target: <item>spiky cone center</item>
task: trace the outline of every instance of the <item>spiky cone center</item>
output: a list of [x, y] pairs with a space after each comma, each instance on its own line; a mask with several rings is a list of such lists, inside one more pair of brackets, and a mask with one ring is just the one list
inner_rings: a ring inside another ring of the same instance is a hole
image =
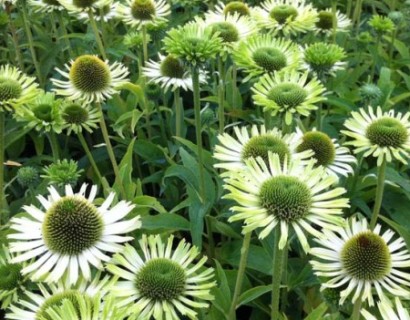
[[354, 236], [345, 243], [341, 252], [341, 259], [343, 267], [346, 269], [348, 274], [354, 278], [361, 280], [372, 281], [381, 279], [387, 275], [390, 271], [391, 265], [391, 257], [389, 249], [382, 237], [370, 231], [364, 231]]
[[225, 5], [225, 7], [223, 13], [226, 15], [230, 14], [232, 15], [236, 13], [237, 13], [242, 16], [248, 16], [250, 15], [250, 11], [248, 6], [244, 3], [239, 1], [233, 1]]
[[61, 4], [56, 0], [42, 0], [42, 2], [48, 5], [59, 6], [61, 6]]
[[99, 92], [103, 90], [109, 86], [111, 79], [110, 71], [109, 68], [104, 61], [100, 60], [98, 57], [89, 55], [84, 55], [77, 58], [72, 65], [70, 69], [69, 75], [72, 82], [75, 88], [83, 92], [90, 93]]
[[24, 187], [36, 186], [34, 185], [39, 182], [39, 174], [38, 170], [33, 167], [29, 166], [25, 167], [23, 167], [18, 170], [17, 175], [17, 180], [20, 185]]
[[289, 176], [275, 176], [265, 181], [262, 185], [259, 192], [260, 203], [262, 207], [266, 209], [267, 213], [274, 216], [279, 220], [288, 222], [297, 221], [305, 216], [309, 213], [312, 202], [311, 192], [306, 184], [295, 177]]
[[290, 5], [284, 4], [276, 6], [270, 11], [270, 17], [277, 21], [280, 24], [284, 24], [288, 19], [293, 20], [298, 14], [298, 10], [294, 7]]
[[221, 38], [224, 43], [230, 43], [235, 42], [239, 40], [239, 34], [238, 30], [232, 23], [226, 22], [219, 22], [211, 25], [212, 30], [214, 33], [218, 32], [219, 34], [218, 36]]
[[287, 66], [287, 58], [283, 52], [275, 48], [262, 47], [259, 48], [253, 53], [252, 58], [257, 65], [265, 70], [265, 71], [270, 72], [278, 71], [282, 69]]
[[336, 150], [334, 145], [332, 141], [328, 135], [322, 132], [316, 131], [312, 131], [304, 134], [302, 138], [302, 142], [297, 148], [297, 152], [302, 152], [311, 149], [314, 153], [313, 158], [317, 159], [316, 165], [326, 166], [333, 163], [336, 154]]
[[77, 104], [69, 104], [64, 108], [62, 118], [69, 124], [75, 124], [80, 125], [84, 123], [89, 119], [89, 115], [88, 111], [84, 108]]
[[166, 77], [179, 79], [183, 79], [185, 71], [185, 69], [183, 64], [181, 60], [176, 57], [172, 55], [168, 55], [161, 63], [160, 67], [161, 75]]
[[[78, 294], [84, 295], [77, 290], [68, 290], [60, 293], [57, 293], [46, 299], [40, 307], [36, 314], [36, 320], [54, 320], [47, 312], [50, 308], [55, 307], [61, 306], [63, 301], [67, 300], [71, 301], [73, 305], [78, 316], [80, 316], [80, 306], [78, 300]], [[87, 298], [90, 297], [83, 295]]]
[[286, 143], [281, 139], [272, 135], [267, 134], [265, 135], [255, 136], [250, 139], [244, 146], [241, 157], [243, 161], [250, 158], [254, 158], [261, 157], [265, 163], [268, 163], [268, 153], [271, 152], [278, 155], [282, 164], [286, 156], [289, 160], [290, 154], [290, 150]]
[[332, 12], [326, 11], [320, 11], [318, 14], [318, 20], [316, 23], [316, 27], [323, 30], [329, 30], [333, 28], [333, 23], [337, 23], [335, 22], [337, 21], [335, 16]]
[[51, 251], [62, 254], [71, 255], [76, 255], [93, 246], [102, 236], [103, 226], [103, 222], [95, 206], [79, 196], [67, 196], [60, 199], [51, 206], [47, 211], [42, 227], [45, 244]]
[[49, 123], [52, 122], [53, 118], [52, 111], [52, 106], [48, 104], [41, 104], [39, 105], [38, 105], [33, 108], [33, 112], [36, 118]]
[[269, 99], [273, 101], [279, 106], [284, 108], [288, 107], [292, 108], [297, 106], [303, 103], [307, 97], [307, 93], [305, 89], [300, 86], [300, 85], [292, 83], [281, 83], [271, 89], [267, 95]]
[[345, 57], [345, 53], [343, 49], [337, 45], [319, 42], [312, 45], [307, 48], [305, 54], [305, 60], [311, 67], [314, 71], [319, 72], [323, 71], [324, 72], [329, 71], [337, 62], [341, 60]]
[[6, 264], [0, 266], [0, 294], [3, 290], [8, 291], [18, 288], [20, 282], [22, 278], [21, 272], [22, 268], [23, 267], [19, 264]]
[[131, 6], [131, 13], [132, 15], [135, 19], [143, 21], [152, 20], [152, 17], [156, 14], [156, 10], [154, 2], [151, 0], [134, 0], [134, 1]]
[[187, 277], [184, 269], [177, 263], [171, 260], [164, 258], [157, 258], [149, 261], [140, 269], [136, 275], [135, 281], [135, 285], [137, 289], [143, 297], [157, 301], [172, 301], [182, 295], [185, 290]]
[[366, 131], [366, 136], [370, 141], [373, 144], [377, 145], [381, 147], [390, 147], [397, 148], [402, 146], [406, 142], [408, 138], [408, 134], [407, 130], [402, 123], [398, 120], [394, 118], [385, 117], [371, 123], [368, 127]]
[[377, 100], [376, 101], [381, 98], [382, 94], [383, 94], [381, 90], [377, 85], [370, 83], [366, 83], [360, 87], [360, 94], [363, 99], [373, 100]]
[[92, 7], [92, 5], [98, 0], [73, 0], [73, 3], [76, 7], [84, 9]]
[[10, 101], [10, 100], [19, 98], [21, 95], [23, 90], [19, 82], [15, 80], [2, 78], [0, 76], [0, 103]]

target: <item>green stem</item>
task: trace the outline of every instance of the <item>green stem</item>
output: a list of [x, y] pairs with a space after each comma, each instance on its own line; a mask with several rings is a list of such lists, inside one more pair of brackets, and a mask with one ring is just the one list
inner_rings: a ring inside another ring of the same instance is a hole
[[159, 124], [160, 126], [161, 138], [163, 142], [166, 142], [168, 139], [166, 134], [164, 121], [162, 115], [160, 108], [159, 101], [155, 102], [155, 107], [158, 118]]
[[316, 126], [318, 131], [321, 131], [322, 129], [322, 103], [319, 103], [318, 106], [318, 108], [316, 112]]
[[56, 135], [52, 130], [48, 135], [53, 156], [54, 163], [55, 162], [60, 159], [60, 148]]
[[235, 63], [233, 61], [232, 68], [232, 106], [233, 108], [237, 108], [236, 101], [237, 82], [237, 68]]
[[383, 196], [385, 180], [385, 175], [387, 162], [385, 157], [382, 163], [378, 168], [377, 182], [376, 195], [374, 207], [371, 219], [370, 226], [371, 229], [374, 229], [375, 225], [376, 225], [381, 207]]
[[[282, 268], [282, 283], [287, 284], [288, 280], [287, 266], [288, 262], [288, 245], [286, 245], [284, 249]], [[286, 310], [288, 295], [288, 291], [287, 287], [282, 290], [281, 301], [281, 305], [283, 310]]]
[[218, 109], [219, 131], [221, 135], [224, 131], [225, 122], [224, 120], [225, 114], [224, 114], [225, 92], [225, 73], [224, 62], [222, 58], [223, 57], [218, 57], [218, 71], [219, 75], [218, 96]]
[[95, 19], [94, 15], [91, 9], [89, 11], [88, 9], [88, 14], [90, 22], [90, 24], [93, 30], [97, 43], [100, 53], [104, 60], [107, 60], [107, 56], [106, 55], [104, 46], [101, 38], [99, 32]]
[[347, 3], [346, 9], [346, 13], [347, 17], [351, 18], [349, 17], [351, 17], [352, 1], [353, 0], [348, 0]]
[[336, 17], [337, 9], [337, 0], [332, 0], [332, 13], [334, 18], [332, 24], [332, 37], [333, 43], [336, 43], [336, 39], [337, 21]]
[[212, 264], [213, 264], [213, 260], [215, 257], [215, 245], [214, 241], [213, 234], [212, 220], [210, 215], [208, 215], [205, 217], [206, 229], [207, 227], [208, 245], [208, 258], [210, 259], [211, 263]]
[[38, 78], [41, 85], [43, 84], [43, 80], [41, 76], [40, 66], [38, 62], [36, 52], [34, 46], [34, 42], [33, 37], [30, 26], [28, 22], [29, 21], [26, 1], [21, 1], [20, 3], [22, 4], [23, 22], [28, 40], [29, 42], [29, 46], [33, 62], [37, 75]]
[[182, 137], [182, 130], [183, 114], [183, 110], [182, 105], [180, 102], [180, 89], [178, 88], [177, 87], [173, 94], [174, 96], [175, 113], [176, 127], [176, 136], [178, 137]]
[[106, 146], [109, 157], [113, 168], [116, 180], [117, 181], [119, 185], [121, 190], [122, 196], [125, 200], [126, 195], [125, 188], [123, 184], [122, 179], [119, 173], [119, 169], [115, 156], [112, 145], [110, 141], [108, 131], [104, 117], [104, 115], [101, 104], [97, 102], [97, 106], [99, 110], [100, 114], [100, 125], [103, 136]]
[[13, 19], [11, 14], [12, 6], [9, 2], [5, 2], [5, 6], [9, 19], [9, 25], [10, 31], [12, 35], [12, 39], [15, 50], [15, 53], [19, 67], [23, 72], [24, 70], [24, 62], [23, 64], [22, 54], [19, 47], [17, 34], [15, 26], [14, 27]]
[[352, 23], [353, 25], [356, 24], [356, 33], [360, 32], [359, 31], [360, 23], [360, 19], [362, 8], [362, 4], [363, 0], [357, 0], [352, 20]]
[[92, 154], [90, 150], [82, 132], [78, 132], [77, 135], [80, 142], [86, 154], [95, 173], [99, 182], [102, 182], [102, 176], [100, 172]]
[[145, 64], [148, 59], [148, 46], [147, 37], [146, 24], [142, 25], [142, 31], [143, 49], [143, 64], [141, 65], [145, 66]]
[[351, 320], [360, 320], [361, 314], [362, 301], [361, 294], [357, 299], [355, 303], [354, 304], [353, 310], [351, 318]]
[[70, 57], [74, 57], [73, 51], [72, 51], [70, 42], [65, 24], [62, 13], [63, 12], [57, 11], [57, 18], [60, 26], [59, 26], [62, 31], [63, 37], [66, 43]]
[[[376, 52], [375, 50], [376, 59], [379, 55], [379, 47], [381, 39], [381, 35], [377, 35], [376, 40]], [[371, 73], [371, 77], [369, 78], [373, 80], [375, 73], [376, 69], [376, 65], [377, 61], [375, 58], [372, 65]]]
[[5, 203], [4, 180], [4, 169], [5, 167], [4, 162], [5, 154], [4, 156], [5, 150], [4, 140], [5, 130], [5, 115], [3, 110], [0, 110], [0, 227], [2, 223], [3, 214], [6, 206]]
[[235, 312], [238, 300], [240, 295], [246, 269], [251, 239], [251, 232], [249, 232], [244, 235], [244, 237], [241, 249], [241, 256], [236, 281], [234, 293], [232, 300], [230, 309], [228, 317], [228, 320], [235, 320], [236, 316]]
[[281, 235], [280, 227], [276, 227], [274, 234], [274, 252], [273, 257], [272, 280], [272, 295], [271, 300], [272, 298], [271, 309], [271, 320], [279, 320], [279, 311], [280, 289], [281, 281], [282, 279], [283, 261], [284, 250], [279, 249], [279, 243]]
[[59, 35], [57, 31], [56, 22], [53, 10], [50, 14], [50, 21], [52, 29], [52, 31], [58, 41], [58, 39]]
[[270, 130], [272, 125], [272, 115], [270, 111], [264, 111], [264, 122], [266, 130]]
[[397, 34], [397, 27], [393, 32], [392, 39], [389, 50], [389, 60], [390, 68], [393, 64], [393, 58], [392, 60], [393, 56], [394, 46], [396, 40]]

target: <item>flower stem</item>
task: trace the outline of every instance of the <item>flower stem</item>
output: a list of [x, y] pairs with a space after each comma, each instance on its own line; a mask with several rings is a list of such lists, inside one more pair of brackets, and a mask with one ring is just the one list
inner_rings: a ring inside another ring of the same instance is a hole
[[360, 320], [360, 313], [362, 305], [362, 303], [361, 294], [357, 299], [354, 304], [353, 310], [351, 318], [351, 320]]
[[379, 213], [380, 211], [383, 197], [384, 187], [385, 178], [386, 166], [387, 162], [385, 157], [382, 163], [378, 168], [378, 176], [375, 202], [373, 211], [370, 224], [370, 228], [373, 230], [377, 222]]
[[62, 12], [58, 11], [57, 12], [57, 17], [60, 27], [61, 30], [67, 46], [70, 57], [74, 57], [73, 51], [72, 51], [70, 42], [68, 36], [63, 17]]
[[143, 61], [142, 65], [145, 66], [145, 64], [148, 59], [148, 49], [147, 34], [146, 25], [142, 25], [142, 30], [143, 54]]
[[102, 176], [95, 161], [89, 148], [82, 132], [78, 132], [77, 135], [82, 146], [85, 152], [96, 175], [99, 182], [103, 181], [102, 180]]
[[281, 235], [280, 228], [281, 227], [277, 227], [275, 231], [274, 238], [274, 252], [273, 257], [272, 280], [272, 293], [271, 302], [272, 300], [271, 307], [271, 320], [279, 320], [279, 311], [280, 289], [281, 281], [282, 279], [283, 261], [284, 250], [279, 249], [279, 243]]
[[40, 66], [37, 59], [36, 50], [35, 52], [33, 37], [30, 26], [28, 22], [28, 14], [26, 1], [21, 1], [20, 3], [22, 4], [23, 22], [28, 40], [32, 59], [37, 75], [38, 78], [41, 85], [43, 84], [43, 81], [40, 70]]
[[3, 110], [0, 110], [0, 227], [2, 223], [3, 214], [5, 207], [5, 203], [4, 182], [4, 167], [5, 169], [4, 163], [4, 159], [5, 147], [4, 143], [5, 127], [5, 115]]
[[219, 132], [221, 135], [224, 131], [224, 118], [225, 114], [224, 114], [225, 92], [225, 73], [224, 62], [222, 58], [223, 57], [218, 57], [218, 71], [219, 75], [218, 96], [218, 112]]
[[98, 28], [95, 20], [94, 15], [91, 9], [89, 11], [88, 9], [88, 14], [91, 26], [95, 35], [95, 36], [100, 53], [104, 60], [107, 60], [107, 58], [102, 40], [100, 36]]
[[332, 39], [333, 43], [337, 43], [336, 42], [337, 18], [336, 19], [337, 10], [337, 0], [332, 0], [332, 14], [334, 18], [333, 17], [332, 26]]
[[353, 15], [352, 21], [352, 25], [354, 25], [356, 22], [356, 33], [360, 32], [359, 31], [360, 22], [360, 18], [362, 9], [362, 4], [363, 0], [357, 0], [356, 3]]
[[48, 135], [50, 143], [51, 148], [52, 150], [53, 158], [54, 162], [55, 162], [60, 159], [59, 154], [60, 147], [59, 146], [56, 135], [52, 130]]
[[321, 131], [322, 129], [322, 103], [318, 103], [318, 107], [316, 113], [316, 126], [318, 131]]
[[248, 256], [251, 239], [252, 232], [249, 232], [244, 235], [244, 237], [241, 249], [241, 255], [239, 267], [237, 275], [234, 293], [231, 303], [230, 312], [229, 310], [228, 320], [235, 320], [236, 318], [235, 312], [238, 300], [240, 295], [247, 263]]
[[12, 37], [13, 43], [15, 49], [15, 53], [19, 67], [23, 72], [24, 70], [24, 65], [23, 61], [22, 56], [18, 42], [17, 32], [16, 31], [11, 14], [12, 6], [9, 2], [5, 2], [5, 9], [9, 17], [9, 26]]
[[177, 87], [173, 94], [174, 96], [175, 113], [176, 127], [176, 136], [178, 137], [182, 137], [182, 130], [183, 114], [183, 110], [182, 106], [180, 102], [180, 89], [178, 88]]
[[123, 198], [127, 197], [126, 196], [125, 188], [122, 182], [122, 179], [119, 172], [119, 168], [115, 157], [112, 145], [110, 141], [108, 132], [101, 104], [97, 102], [97, 106], [99, 110], [100, 114], [100, 125], [103, 136], [106, 146], [109, 157], [114, 171], [115, 177], [120, 187], [122, 195]]
[[237, 86], [237, 68], [235, 63], [233, 61], [232, 68], [232, 106], [233, 108], [237, 108], [236, 96]]

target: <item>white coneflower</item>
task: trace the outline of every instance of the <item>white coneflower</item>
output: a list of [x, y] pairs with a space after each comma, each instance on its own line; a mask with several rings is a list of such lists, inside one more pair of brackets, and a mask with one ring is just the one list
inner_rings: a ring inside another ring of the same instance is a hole
[[28, 0], [28, 5], [33, 8], [33, 11], [38, 12], [50, 13], [56, 11], [60, 11], [64, 9], [64, 8], [60, 3], [59, 1], [55, 0]]
[[252, 9], [249, 7], [247, 3], [240, 1], [231, 1], [228, 3], [218, 2], [215, 6], [215, 13], [224, 15], [233, 14], [238, 14], [242, 16], [250, 16], [251, 14]]
[[160, 22], [164, 21], [169, 14], [171, 13], [170, 9], [170, 5], [164, 0], [126, 0], [125, 4], [119, 3], [117, 10], [118, 18], [123, 20], [124, 23], [129, 25], [133, 27], [139, 27], [143, 25]]
[[280, 234], [279, 249], [283, 250], [288, 240], [289, 228], [294, 230], [304, 250], [309, 252], [309, 244], [304, 231], [318, 237], [323, 233], [317, 227], [313, 227], [312, 224], [323, 228], [334, 229], [339, 225], [344, 225], [344, 220], [341, 216], [343, 208], [349, 207], [348, 198], [338, 198], [347, 191], [343, 188], [328, 188], [338, 180], [335, 176], [327, 176], [322, 168], [314, 168], [315, 160], [310, 160], [304, 167], [299, 159], [290, 162], [285, 160], [282, 164], [278, 155], [270, 152], [267, 165], [260, 157], [256, 159], [252, 158], [245, 161], [247, 168], [238, 173], [232, 173], [226, 181], [225, 187], [229, 192], [224, 198], [232, 199], [239, 204], [230, 209], [235, 213], [229, 218], [229, 222], [244, 220], [243, 232], [247, 233], [260, 228], [259, 238], [265, 238], [274, 228], [280, 228]]
[[[410, 316], [408, 310], [405, 309], [402, 304], [399, 298], [397, 296], [395, 299], [395, 304], [397, 312], [395, 311], [393, 305], [392, 307], [391, 302], [385, 299], [382, 300], [377, 303], [380, 314], [382, 318], [382, 319], [389, 320], [410, 320]], [[378, 320], [374, 315], [370, 314], [367, 310], [363, 309], [362, 309], [361, 313], [366, 320]]]
[[111, 0], [58, 0], [61, 5], [66, 9], [69, 14], [71, 14], [76, 17], [83, 12], [88, 13], [89, 11], [96, 12], [102, 7], [109, 4]]
[[115, 255], [112, 261], [106, 268], [120, 278], [112, 293], [120, 298], [117, 307], [126, 307], [130, 316], [139, 319], [160, 319], [179, 320], [183, 316], [193, 319], [197, 319], [197, 312], [193, 309], [210, 307], [208, 301], [214, 298], [209, 291], [217, 284], [212, 279], [214, 275], [214, 269], [203, 267], [208, 257], [203, 257], [194, 263], [200, 252], [182, 239], [173, 251], [173, 243], [174, 237], [170, 236], [165, 245], [159, 235], [148, 237], [144, 234], [139, 243], [144, 256], [140, 256], [132, 246], [127, 245], [123, 253]]
[[310, 260], [317, 276], [331, 278], [322, 284], [323, 288], [333, 288], [346, 287], [340, 293], [340, 304], [343, 304], [347, 297], [353, 294], [352, 303], [359, 299], [363, 301], [368, 301], [370, 306], [374, 305], [373, 288], [381, 300], [386, 298], [385, 292], [397, 296], [406, 297], [410, 296], [410, 291], [402, 286], [410, 286], [407, 273], [399, 270], [410, 266], [410, 255], [402, 238], [393, 239], [395, 233], [388, 229], [381, 235], [381, 225], [377, 224], [373, 231], [369, 229], [366, 219], [359, 221], [352, 219], [346, 227], [340, 228], [334, 232], [329, 230], [324, 230], [321, 236], [315, 241], [321, 246], [313, 248], [310, 253], [320, 260]]
[[336, 32], [347, 32], [349, 27], [350, 27], [351, 23], [350, 19], [344, 14], [337, 10], [335, 14], [331, 11], [333, 10], [329, 8], [318, 12], [318, 20], [315, 25], [316, 26], [315, 31], [319, 33], [323, 33], [329, 35], [333, 33], [333, 28], [335, 22]]
[[128, 202], [122, 201], [110, 209], [109, 208], [116, 194], [111, 193], [101, 206], [95, 206], [93, 202], [97, 192], [96, 186], [92, 187], [89, 196], [85, 197], [87, 185], [83, 184], [79, 192], [75, 194], [70, 186], [66, 185], [64, 196], [60, 196], [54, 187], [49, 187], [50, 195], [47, 199], [42, 196], [37, 197], [45, 209], [44, 211], [32, 205], [23, 207], [29, 217], [11, 218], [11, 229], [16, 231], [8, 235], [10, 241], [10, 251], [19, 253], [11, 262], [16, 263], [28, 261], [26, 267], [22, 269], [22, 274], [30, 274], [34, 280], [43, 279], [48, 282], [55, 282], [64, 276], [68, 277], [69, 283], [75, 283], [79, 277], [80, 272], [86, 280], [91, 277], [90, 264], [97, 268], [102, 268], [101, 261], [107, 261], [111, 259], [104, 252], [117, 252], [123, 249], [122, 243], [134, 239], [130, 237], [121, 235], [140, 227], [141, 223], [138, 216], [129, 220], [121, 220], [135, 207]]
[[118, 62], [114, 62], [111, 66], [108, 61], [104, 61], [93, 55], [83, 55], [69, 62], [71, 63], [65, 65], [68, 72], [55, 68], [67, 80], [50, 79], [57, 88], [52, 89], [59, 95], [64, 96], [71, 100], [80, 100], [85, 103], [98, 102], [102, 102], [111, 97], [118, 92], [118, 87], [128, 82], [127, 76], [129, 72], [125, 66]]
[[[106, 0], [108, 1], [101, 2], [97, 2], [96, 5], [95, 14], [94, 12], [94, 17], [96, 21], [102, 21], [107, 22], [117, 17], [117, 8], [119, 3], [113, 0]], [[88, 23], [89, 21], [89, 14], [86, 12], [82, 12], [78, 14], [78, 18]]]
[[77, 133], [82, 132], [83, 129], [91, 133], [94, 129], [98, 128], [98, 124], [101, 116], [99, 110], [92, 105], [91, 104], [77, 103], [67, 100], [61, 104], [62, 109], [63, 129], [67, 129], [67, 134], [70, 135], [71, 131]]
[[355, 140], [345, 143], [355, 147], [354, 153], [364, 152], [364, 157], [372, 156], [377, 158], [377, 165], [380, 166], [385, 159], [389, 163], [394, 158], [406, 164], [410, 149], [410, 112], [406, 112], [403, 116], [399, 111], [396, 115], [394, 109], [384, 113], [380, 107], [378, 107], [375, 114], [373, 107], [368, 107], [368, 113], [362, 108], [357, 112], [351, 112], [352, 117], [345, 122], [345, 127], [349, 130], [342, 130], [341, 132]]

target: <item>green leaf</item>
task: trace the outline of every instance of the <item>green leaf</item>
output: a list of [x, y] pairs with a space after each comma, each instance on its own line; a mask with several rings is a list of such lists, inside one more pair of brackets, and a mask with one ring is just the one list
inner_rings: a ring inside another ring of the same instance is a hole
[[149, 208], [154, 210], [159, 213], [168, 213], [158, 200], [154, 197], [144, 195], [142, 196], [138, 196], [134, 198], [133, 203], [137, 205], [137, 208], [143, 207], [144, 208]]
[[238, 302], [238, 306], [246, 304], [258, 298], [264, 294], [269, 292], [273, 289], [271, 285], [266, 285], [264, 286], [258, 286], [251, 289], [243, 293], [239, 298]]
[[156, 230], [160, 229], [173, 230], [179, 230], [188, 231], [190, 228], [190, 224], [188, 220], [179, 215], [170, 213], [163, 213], [156, 215], [147, 215], [141, 217], [142, 223], [142, 228], [149, 230]]
[[304, 319], [307, 320], [313, 320], [322, 319], [328, 308], [326, 302], [323, 302]]
[[231, 293], [229, 287], [228, 281], [224, 270], [220, 264], [217, 260], [215, 260], [216, 268], [216, 276], [218, 283], [218, 287], [213, 289], [212, 292], [215, 297], [214, 303], [213, 301], [214, 306], [226, 316], [229, 312], [230, 307], [231, 303]]
[[404, 240], [406, 243], [408, 248], [410, 248], [410, 232], [399, 224], [381, 215], [378, 217], [385, 222], [391, 227], [397, 231]]
[[123, 188], [120, 187], [120, 182], [117, 178], [113, 187], [117, 193], [124, 189], [126, 194], [125, 194], [127, 199], [132, 199], [135, 194], [136, 187], [132, 180], [132, 174], [133, 168], [132, 164], [133, 156], [133, 151], [134, 145], [136, 138], [131, 140], [131, 141], [124, 156], [119, 165], [119, 174], [121, 178], [121, 181]]

